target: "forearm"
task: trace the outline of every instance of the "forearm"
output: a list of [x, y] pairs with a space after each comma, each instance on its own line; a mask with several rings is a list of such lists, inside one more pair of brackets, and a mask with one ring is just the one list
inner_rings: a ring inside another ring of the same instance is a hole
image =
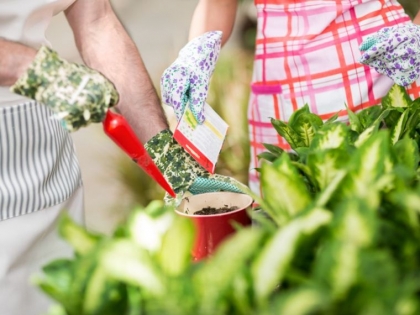
[[236, 14], [238, 0], [200, 0], [194, 12], [190, 28], [189, 39], [196, 37], [208, 31], [219, 30], [223, 32], [222, 45], [228, 40], [232, 32]]
[[128, 121], [143, 144], [160, 131], [169, 128], [157, 94], [139, 53], [135, 45], [115, 15], [111, 7], [106, 3], [99, 9], [105, 12], [98, 12], [98, 8], [94, 4], [90, 7], [86, 4], [83, 11], [90, 15], [89, 9], [96, 10], [98, 17], [87, 23], [80, 23], [80, 10], [71, 7], [67, 10], [66, 14], [74, 32], [77, 46], [85, 63], [90, 67], [99, 71], [112, 81], [120, 95], [120, 99], [117, 108]]
[[34, 49], [18, 43], [12, 42], [2, 39], [0, 39], [0, 86], [9, 86], [13, 85], [16, 81], [26, 70], [34, 58], [36, 54], [36, 50]]
[[416, 24], [420, 25], [420, 10], [419, 10], [413, 20], [413, 23]]

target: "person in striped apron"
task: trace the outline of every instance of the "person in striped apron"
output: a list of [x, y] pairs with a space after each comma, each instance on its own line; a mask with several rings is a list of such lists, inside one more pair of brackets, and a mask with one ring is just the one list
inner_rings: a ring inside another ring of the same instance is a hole
[[[67, 212], [73, 220], [83, 224], [83, 188], [80, 169], [69, 132], [63, 128], [63, 123], [74, 123], [55, 114], [62, 111], [54, 111], [52, 106], [61, 106], [65, 100], [73, 105], [83, 104], [88, 109], [96, 106], [104, 110], [116, 103], [118, 96], [113, 84], [98, 72], [84, 66], [70, 63], [62, 59], [50, 49], [45, 37], [45, 31], [53, 15], [64, 10], [75, 37], [78, 48], [86, 64], [108, 76], [118, 89], [120, 97], [118, 108], [126, 117], [130, 116], [133, 127], [143, 142], [167, 127], [166, 119], [137, 49], [117, 19], [108, 1], [102, 0], [0, 0], [0, 315], [37, 315], [46, 313], [51, 302], [40, 290], [30, 283], [31, 276], [41, 273], [41, 267], [53, 259], [69, 257], [72, 253], [70, 246], [59, 238], [56, 228], [61, 213]], [[87, 78], [82, 85], [75, 77]], [[76, 96], [73, 100], [68, 99], [69, 92]], [[96, 97], [89, 103], [85, 102], [90, 97]]]
[[[307, 103], [312, 112], [327, 120], [339, 111], [341, 120], [346, 120], [345, 102], [351, 110], [356, 111], [378, 104], [393, 84], [393, 80], [379, 73], [380, 69], [363, 65], [359, 62], [361, 55], [359, 47], [365, 39], [386, 27], [410, 27], [410, 20], [397, 0], [254, 0], [257, 12], [257, 29], [254, 65], [248, 114], [251, 157], [249, 176], [250, 189], [260, 194], [258, 174], [255, 169], [259, 166], [257, 156], [265, 150], [262, 143], [270, 143], [285, 149], [291, 149], [284, 139], [279, 136], [270, 123], [271, 117], [287, 122], [292, 114]], [[237, 7], [237, 0], [200, 0], [195, 10], [190, 28], [190, 39], [209, 31], [219, 30], [223, 32], [223, 44], [227, 41], [231, 33]], [[420, 85], [418, 81], [407, 85], [408, 91], [413, 98], [420, 97]], [[420, 24], [420, 15], [413, 21]], [[184, 63], [186, 68], [195, 69], [187, 63]], [[370, 60], [364, 59], [365, 64], [370, 64]], [[366, 55], [372, 56], [372, 48]], [[208, 81], [201, 84], [208, 87]], [[195, 104], [198, 109], [203, 104]], [[178, 104], [168, 104], [174, 106]]]
[[[188, 191], [194, 194], [220, 190], [237, 191], [239, 183], [227, 177], [210, 174], [198, 165], [173, 139], [158, 97], [137, 49], [117, 18], [108, 0], [0, 0], [0, 315], [36, 315], [46, 313], [51, 302], [40, 290], [30, 283], [31, 275], [40, 274], [42, 266], [54, 259], [72, 256], [71, 248], [58, 237], [57, 228], [58, 219], [64, 211], [76, 222], [83, 223], [83, 188], [80, 169], [69, 132], [85, 126], [92, 122], [101, 122], [108, 108], [115, 105], [118, 111], [126, 118], [136, 134], [179, 196]], [[79, 52], [87, 66], [66, 61], [50, 48], [44, 34], [52, 17], [63, 10], [74, 35]]]

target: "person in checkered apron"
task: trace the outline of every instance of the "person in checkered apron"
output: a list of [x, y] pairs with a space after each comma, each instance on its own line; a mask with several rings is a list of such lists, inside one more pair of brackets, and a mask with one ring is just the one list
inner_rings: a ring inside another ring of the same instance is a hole
[[[257, 155], [265, 151], [263, 143], [275, 144], [286, 150], [290, 148], [284, 139], [279, 136], [270, 123], [270, 117], [284, 121], [288, 121], [292, 113], [307, 103], [310, 107], [311, 111], [325, 120], [339, 112], [339, 120], [347, 120], [345, 104], [354, 112], [377, 104], [395, 82], [405, 86], [413, 98], [420, 97], [420, 84], [415, 81], [418, 77], [416, 64], [410, 47], [417, 47], [420, 40], [420, 31], [417, 25], [412, 23], [397, 0], [254, 0], [257, 12], [257, 29], [254, 68], [248, 114], [251, 151], [250, 180], [250, 188], [259, 194], [258, 172], [254, 169], [258, 166]], [[190, 39], [208, 31], [221, 30], [223, 33], [222, 44], [228, 40], [232, 31], [238, 0], [200, 0], [195, 10], [190, 29]], [[402, 52], [396, 43], [392, 44], [393, 57], [386, 54], [388, 38], [401, 39], [409, 41]], [[400, 56], [410, 56], [406, 64], [402, 65]], [[412, 22], [420, 24], [420, 15]]]

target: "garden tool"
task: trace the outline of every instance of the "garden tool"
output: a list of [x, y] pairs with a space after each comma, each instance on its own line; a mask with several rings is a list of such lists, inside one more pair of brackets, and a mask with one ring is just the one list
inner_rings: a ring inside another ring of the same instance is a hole
[[123, 116], [108, 110], [103, 122], [104, 132], [137, 164], [172, 197], [176, 197], [175, 193], [172, 188], [151, 158], [141, 142], [138, 139], [128, 123]]

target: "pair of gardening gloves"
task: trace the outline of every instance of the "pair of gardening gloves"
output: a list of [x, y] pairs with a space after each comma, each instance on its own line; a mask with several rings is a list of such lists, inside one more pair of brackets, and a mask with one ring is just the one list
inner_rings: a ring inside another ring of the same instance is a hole
[[[44, 45], [38, 52], [25, 74], [21, 76], [11, 88], [13, 92], [35, 100], [49, 107], [55, 115], [51, 118], [57, 118], [68, 131], [74, 131], [91, 123], [102, 122], [108, 109], [118, 103], [119, 97], [114, 85], [100, 73], [83, 65], [69, 62], [63, 59], [54, 51]], [[221, 46], [221, 32], [210, 32], [191, 41], [181, 50], [178, 58], [165, 72], [162, 77], [162, 87], [164, 102], [173, 107], [179, 121], [188, 103], [199, 124], [204, 122], [204, 105], [207, 95], [209, 81], [214, 69]], [[155, 136], [144, 145], [146, 149], [177, 195], [175, 201], [179, 202], [186, 192], [193, 194], [221, 191], [242, 192], [245, 186], [232, 178], [207, 172], [174, 140], [170, 130], [164, 130]]]
[[[177, 59], [165, 70], [161, 78], [161, 90], [163, 102], [173, 108], [178, 121], [180, 120], [188, 106], [198, 123], [202, 124], [205, 120], [204, 107], [208, 92], [209, 83], [218, 58], [221, 46], [222, 32], [218, 31], [212, 31], [204, 34], [192, 40], [182, 48]], [[208, 192], [227, 191], [241, 193], [246, 189], [244, 185], [232, 178], [216, 174], [211, 174], [198, 164], [173, 138], [171, 131], [164, 130], [146, 143], [146, 149], [172, 186], [177, 195], [178, 203], [183, 193], [187, 191], [192, 194], [199, 194]]]
[[385, 27], [372, 36], [363, 41], [360, 47], [362, 54], [360, 62], [372, 67], [378, 72], [391, 78], [397, 84], [403, 86], [408, 86], [419, 78], [420, 74], [420, 26], [410, 22], [411, 23], [389, 27]]

